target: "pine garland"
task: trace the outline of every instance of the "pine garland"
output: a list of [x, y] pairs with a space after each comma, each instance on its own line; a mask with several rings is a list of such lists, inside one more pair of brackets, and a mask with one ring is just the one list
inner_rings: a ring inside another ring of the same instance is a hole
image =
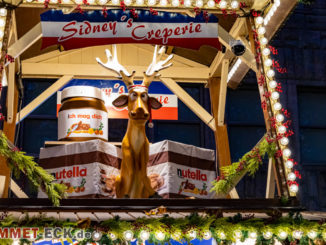
[[2, 131], [0, 134], [0, 154], [7, 159], [7, 163], [9, 167], [13, 172], [16, 178], [19, 178], [20, 172], [24, 173], [35, 187], [40, 187], [44, 190], [55, 207], [60, 205], [60, 199], [64, 198], [66, 194], [66, 186], [62, 184], [52, 183], [56, 179], [44, 169], [34, 162], [33, 157], [25, 155], [25, 152], [22, 152], [12, 146], [9, 146], [7, 137]]
[[222, 172], [216, 180], [212, 182], [213, 186], [210, 191], [210, 192], [214, 191], [218, 194], [227, 194], [236, 184], [243, 175], [248, 172], [250, 176], [254, 176], [257, 171], [262, 164], [263, 163], [262, 159], [267, 156], [270, 158], [274, 158], [275, 153], [277, 148], [275, 142], [268, 142], [265, 135], [260, 142], [249, 152], [244, 155], [239, 161], [234, 163], [229, 166], [222, 167]]
[[[100, 244], [107, 244], [112, 245], [127, 242], [124, 236], [124, 231], [130, 231], [134, 234], [133, 238], [141, 241], [140, 236], [141, 231], [146, 231], [150, 233], [148, 243], [155, 244], [161, 244], [170, 243], [170, 239], [176, 240], [180, 242], [190, 242], [193, 238], [190, 233], [194, 234], [198, 240], [209, 239], [208, 234], [216, 240], [218, 244], [230, 244], [238, 240], [244, 241], [248, 238], [256, 238], [256, 244], [274, 244], [275, 239], [281, 241], [287, 244], [286, 241], [296, 244], [304, 245], [319, 244], [326, 238], [326, 225], [325, 221], [311, 221], [303, 219], [300, 213], [295, 214], [291, 213], [287, 217], [283, 217], [276, 219], [262, 219], [251, 216], [244, 217], [240, 214], [227, 218], [217, 218], [213, 216], [200, 216], [195, 213], [183, 218], [176, 219], [166, 216], [159, 218], [141, 218], [131, 221], [122, 220], [118, 217], [98, 223], [96, 222], [91, 223], [90, 220], [81, 220], [74, 222], [67, 220], [63, 221], [43, 216], [30, 218], [28, 215], [23, 219], [18, 220], [10, 216], [0, 219], [0, 228], [9, 227], [36, 227], [40, 229], [36, 241], [43, 238], [44, 227], [70, 227], [73, 235], [78, 231], [91, 232], [97, 231], [102, 233], [102, 237], [99, 241], [95, 241], [91, 238], [79, 241], [79, 244], [84, 244], [97, 242]], [[0, 239], [0, 245], [11, 244], [12, 240], [8, 240]], [[159, 240], [155, 237], [158, 232], [164, 233], [164, 238]], [[301, 232], [303, 236], [299, 239], [294, 237], [294, 232]], [[316, 232], [316, 237], [311, 238], [309, 234], [312, 231]], [[20, 240], [21, 244], [31, 242], [27, 240]], [[280, 235], [283, 231], [287, 233], [285, 238]], [[271, 236], [266, 238], [266, 232], [270, 232]], [[72, 239], [66, 239], [71, 243]]]

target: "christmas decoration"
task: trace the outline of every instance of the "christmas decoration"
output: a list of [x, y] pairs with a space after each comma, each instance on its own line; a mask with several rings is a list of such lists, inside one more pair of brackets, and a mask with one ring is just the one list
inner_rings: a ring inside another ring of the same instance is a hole
[[[160, 218], [140, 218], [133, 221], [120, 220], [119, 215], [112, 219], [103, 221], [99, 223], [86, 220], [80, 220], [73, 222], [67, 220], [63, 221], [45, 217], [45, 216], [33, 217], [25, 216], [25, 218], [18, 220], [10, 216], [3, 215], [0, 219], [0, 228], [9, 227], [35, 227], [39, 228], [39, 232], [35, 242], [43, 238], [44, 227], [70, 227], [72, 235], [81, 230], [88, 232], [96, 232], [99, 236], [79, 241], [79, 244], [87, 244], [97, 242], [100, 244], [120, 244], [125, 242], [129, 244], [134, 239], [152, 244], [160, 244], [168, 242], [172, 239], [181, 242], [189, 242], [195, 238], [200, 240], [214, 238], [218, 244], [223, 243], [229, 244], [239, 241], [245, 242], [248, 238], [254, 241], [258, 244], [273, 244], [275, 240], [285, 242], [297, 242], [304, 245], [313, 244], [317, 244], [325, 239], [323, 235], [326, 231], [326, 224], [323, 222], [311, 221], [303, 219], [301, 213], [291, 214], [285, 217], [270, 219], [263, 219], [255, 218], [253, 215], [244, 217], [240, 214], [227, 218], [217, 218], [213, 216], [201, 216], [194, 213], [184, 218], [175, 219], [167, 216]], [[11, 244], [12, 240], [8, 240], [0, 239], [0, 244]], [[32, 242], [25, 239], [21, 239], [19, 244], [27, 244]], [[68, 242], [73, 243], [72, 239], [67, 239]]]
[[13, 146], [9, 146], [8, 140], [2, 131], [0, 134], [0, 154], [7, 159], [7, 163], [10, 168], [13, 172], [16, 178], [19, 178], [21, 172], [27, 176], [27, 177], [35, 187], [40, 187], [44, 189], [49, 198], [52, 202], [54, 206], [59, 206], [60, 199], [66, 196], [65, 195], [66, 186], [61, 184], [53, 183], [55, 178], [33, 161], [33, 157], [25, 155], [25, 153], [20, 151]]
[[229, 166], [222, 167], [222, 172], [216, 181], [213, 182], [213, 186], [210, 191], [214, 191], [218, 194], [226, 194], [234, 187], [241, 176], [247, 172], [249, 172], [249, 175], [252, 176], [256, 173], [262, 163], [262, 158], [266, 157], [273, 158], [275, 154], [276, 150], [276, 145], [274, 141], [269, 140], [270, 135], [265, 135], [261, 141], [249, 152], [244, 155], [239, 161], [234, 163]]

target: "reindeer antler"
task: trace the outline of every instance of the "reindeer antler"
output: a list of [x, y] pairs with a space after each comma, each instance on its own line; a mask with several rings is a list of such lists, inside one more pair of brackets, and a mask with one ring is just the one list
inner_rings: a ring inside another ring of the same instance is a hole
[[[160, 48], [160, 49], [157, 53], [158, 45], [156, 45], [154, 51], [152, 63], [149, 66], [146, 72], [144, 72], [144, 77], [142, 85], [148, 87], [154, 79], [155, 77], [159, 76], [158, 72], [161, 70], [168, 68], [173, 65], [171, 64], [173, 63], [166, 64], [173, 58], [173, 54], [169, 55], [165, 60], [161, 60], [162, 56], [163, 55], [165, 51], [165, 47], [164, 46]], [[157, 55], [158, 52], [158, 57]]]
[[100, 64], [108, 69], [113, 71], [117, 73], [119, 77], [118, 78], [122, 80], [126, 85], [127, 87], [133, 85], [133, 78], [135, 74], [135, 71], [131, 72], [133, 73], [131, 74], [127, 71], [125, 67], [124, 67], [119, 63], [117, 54], [116, 45], [113, 45], [113, 57], [111, 53], [107, 48], [106, 51], [105, 49], [108, 60], [106, 63], [104, 63], [98, 58], [96, 58], [96, 61]]

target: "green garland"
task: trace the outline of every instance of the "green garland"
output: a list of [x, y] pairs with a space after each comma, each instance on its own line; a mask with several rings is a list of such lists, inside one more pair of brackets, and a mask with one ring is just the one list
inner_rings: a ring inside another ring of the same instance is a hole
[[[98, 243], [108, 245], [121, 243], [126, 241], [124, 233], [130, 230], [133, 234], [133, 238], [140, 240], [140, 235], [141, 231], [146, 231], [150, 233], [148, 243], [160, 244], [169, 243], [170, 239], [190, 242], [194, 237], [190, 234], [195, 234], [196, 238], [201, 240], [213, 237], [219, 243], [230, 244], [238, 240], [243, 241], [248, 238], [256, 238], [256, 244], [273, 244], [275, 239], [282, 241], [296, 242], [294, 244], [308, 245], [315, 244], [326, 238], [326, 223], [304, 220], [300, 214], [291, 214], [287, 217], [264, 219], [255, 218], [251, 216], [247, 217], [243, 217], [239, 214], [233, 217], [225, 218], [217, 218], [213, 216], [200, 216], [195, 213], [187, 217], [176, 219], [166, 216], [159, 218], [142, 218], [131, 221], [120, 220], [118, 216], [113, 219], [107, 220], [100, 223], [91, 223], [90, 220], [84, 220], [73, 222], [56, 220], [51, 218], [47, 218], [43, 216], [31, 218], [27, 216], [23, 220], [18, 220], [8, 216], [0, 221], [0, 228], [9, 227], [38, 227], [40, 232], [36, 240], [42, 239], [42, 234], [44, 227], [70, 227], [73, 234], [81, 230], [88, 232], [92, 232], [96, 231], [102, 233], [102, 237]], [[83, 244], [95, 242], [92, 238], [79, 241], [79, 243]], [[0, 245], [11, 244], [12, 240], [6, 240], [0, 239]], [[301, 238], [294, 238], [295, 232], [303, 234]], [[160, 239], [156, 238], [159, 231], [162, 235]], [[21, 244], [31, 242], [26, 240], [21, 240]], [[315, 236], [310, 235], [315, 231]], [[68, 242], [73, 241], [67, 238]], [[269, 232], [270, 236], [266, 237]]]
[[4, 133], [0, 133], [0, 154], [7, 159], [7, 163], [9, 167], [14, 173], [15, 177], [19, 178], [20, 172], [24, 173], [35, 187], [40, 187], [45, 191], [49, 198], [52, 202], [54, 206], [59, 206], [61, 198], [65, 197], [66, 186], [61, 184], [54, 183], [52, 182], [56, 179], [44, 169], [37, 164], [37, 163], [33, 161], [33, 157], [25, 155], [25, 153], [18, 150], [14, 148], [9, 146], [7, 138]]
[[218, 178], [218, 179], [212, 182], [213, 186], [210, 191], [214, 191], [218, 194], [227, 194], [237, 183], [241, 177], [247, 172], [248, 172], [250, 176], [254, 176], [254, 175], [262, 164], [263, 163], [262, 159], [267, 155], [269, 158], [273, 158], [277, 150], [275, 142], [269, 143], [266, 138], [266, 134], [261, 141], [249, 152], [244, 155], [239, 161], [234, 163], [229, 166], [222, 167], [222, 172]]

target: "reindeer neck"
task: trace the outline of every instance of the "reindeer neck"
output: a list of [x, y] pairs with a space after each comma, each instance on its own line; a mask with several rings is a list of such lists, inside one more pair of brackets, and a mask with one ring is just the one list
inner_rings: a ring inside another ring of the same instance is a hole
[[145, 123], [146, 123], [135, 120], [128, 119], [130, 120], [128, 122], [127, 133], [131, 131], [131, 130], [134, 131], [138, 131], [140, 133], [145, 133]]

